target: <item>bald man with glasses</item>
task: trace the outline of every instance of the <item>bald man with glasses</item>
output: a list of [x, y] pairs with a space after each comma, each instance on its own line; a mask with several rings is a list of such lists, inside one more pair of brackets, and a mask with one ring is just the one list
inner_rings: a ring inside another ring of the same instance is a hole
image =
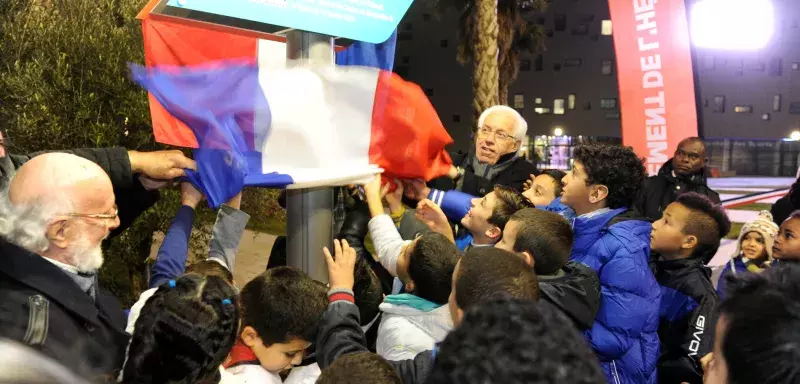
[[125, 330], [126, 320], [122, 307], [113, 295], [98, 286], [97, 272], [103, 264], [104, 257], [101, 244], [120, 224], [113, 185], [107, 173], [97, 164], [75, 155], [63, 153], [48, 153], [31, 158], [17, 170], [0, 196], [0, 300], [3, 304], [0, 310], [0, 337], [15, 340], [30, 346], [55, 359], [82, 376], [96, 378], [109, 374], [121, 367], [129, 337]]

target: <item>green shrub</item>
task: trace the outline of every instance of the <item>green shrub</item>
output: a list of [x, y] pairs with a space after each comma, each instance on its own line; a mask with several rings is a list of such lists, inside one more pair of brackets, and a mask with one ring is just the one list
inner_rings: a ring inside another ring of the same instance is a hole
[[[121, 146], [131, 149], [148, 150], [164, 149], [153, 141], [147, 94], [128, 79], [127, 62], [144, 63], [141, 24], [135, 17], [147, 0], [0, 0], [0, 126], [7, 134], [6, 146], [10, 153], [28, 153], [41, 150]], [[145, 263], [151, 249], [154, 231], [164, 231], [178, 208], [179, 194], [173, 191], [163, 191], [162, 198], [156, 206], [141, 216], [131, 228], [105, 244], [106, 260], [100, 277], [104, 286], [117, 295], [124, 304], [131, 304], [145, 284]], [[251, 227], [275, 233], [282, 232], [285, 215], [275, 202], [278, 191], [254, 190], [246, 191], [242, 208], [252, 215]], [[194, 254], [190, 259], [201, 257], [215, 216], [206, 206], [198, 210], [198, 229], [192, 239]]]
[[[142, 30], [135, 16], [146, 0], [4, 0], [0, 6], [0, 125], [6, 132], [8, 150], [13, 153], [25, 153], [48, 149], [124, 146], [130, 149], [154, 150], [159, 148], [152, 139], [147, 94], [128, 80], [126, 62], [143, 62]], [[120, 297], [123, 303], [129, 304], [143, 286], [144, 261], [150, 250], [153, 231], [164, 228], [177, 208], [177, 192], [167, 191], [155, 208], [148, 211], [128, 231], [106, 243], [106, 261], [100, 276], [104, 286]]]

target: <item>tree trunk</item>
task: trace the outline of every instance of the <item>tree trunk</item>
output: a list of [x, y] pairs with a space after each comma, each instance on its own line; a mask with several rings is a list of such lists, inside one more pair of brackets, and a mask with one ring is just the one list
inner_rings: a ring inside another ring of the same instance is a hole
[[505, 82], [500, 79], [500, 83], [498, 86], [498, 104], [505, 105], [509, 105], [508, 100], [508, 88], [509, 84]]
[[476, 18], [477, 29], [473, 37], [474, 49], [473, 98], [473, 110], [476, 119], [486, 108], [498, 104], [498, 81], [499, 77], [498, 66], [498, 38], [497, 5], [496, 0], [478, 0]]

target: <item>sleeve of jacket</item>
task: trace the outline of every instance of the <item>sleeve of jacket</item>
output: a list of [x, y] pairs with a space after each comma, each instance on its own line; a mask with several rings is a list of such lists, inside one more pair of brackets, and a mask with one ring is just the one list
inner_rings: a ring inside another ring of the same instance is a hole
[[393, 276], [397, 276], [397, 269], [396, 265], [400, 254], [409, 241], [404, 241], [401, 237], [391, 218], [387, 214], [383, 214], [374, 217], [370, 220], [368, 226], [379, 261]]
[[455, 222], [459, 222], [467, 213], [470, 209], [472, 199], [475, 197], [466, 193], [455, 190], [444, 191], [435, 189], [431, 189], [428, 199], [439, 205], [449, 220]]
[[209, 254], [208, 259], [214, 259], [219, 261], [224, 265], [232, 272], [234, 271], [235, 261], [239, 245], [245, 229], [250, 217], [247, 213], [227, 205], [223, 204], [218, 211], [209, 245]]
[[195, 215], [195, 210], [188, 206], [182, 205], [179, 209], [166, 234], [163, 242], [158, 251], [157, 258], [151, 270], [149, 286], [151, 288], [156, 287], [169, 280], [176, 278], [184, 273], [188, 254], [189, 240]]
[[644, 331], [646, 324], [651, 320], [657, 323], [659, 311], [659, 300], [653, 300], [653, 293], [647, 291], [651, 289], [659, 289], [654, 277], [646, 265], [640, 267], [634, 263], [626, 247], [618, 245], [618, 248], [608, 262], [601, 269], [599, 275], [601, 286], [600, 308], [593, 327], [584, 333], [594, 351], [602, 361], [608, 361], [616, 359], [625, 354], [632, 346], [633, 340]]
[[715, 333], [717, 298], [712, 292], [704, 296], [698, 306], [683, 321], [688, 321], [687, 330], [680, 345], [680, 354], [668, 354], [674, 358], [659, 362], [659, 370], [676, 380], [675, 382], [693, 382], [704, 377], [700, 359], [709, 353], [713, 352]]
[[514, 172], [509, 181], [502, 183], [507, 187], [511, 188], [522, 193], [524, 184], [530, 177], [530, 175], [538, 175], [539, 171], [534, 164], [524, 159], [518, 158], [514, 166], [505, 172]]
[[340, 356], [352, 353], [363, 352], [368, 352], [365, 336], [361, 327], [358, 307], [354, 304], [347, 301], [340, 300], [329, 304], [320, 321], [317, 338], [316, 351], [317, 361], [322, 370], [330, 365]]
[[[346, 301], [335, 301], [329, 305], [320, 322], [317, 338], [316, 349], [317, 362], [322, 370], [328, 367], [340, 356], [352, 353], [369, 352], [366, 346], [366, 340], [360, 324], [358, 309], [356, 305]], [[413, 360], [388, 361], [390, 365], [395, 368], [404, 384], [418, 384], [423, 382], [432, 368], [432, 351], [426, 351], [417, 355]]]
[[370, 215], [368, 206], [364, 202], [358, 201], [354, 207], [348, 211], [343, 222], [337, 238], [341, 240], [346, 240], [351, 247], [355, 250], [359, 256], [367, 256], [367, 251], [365, 247], [365, 238], [368, 232], [368, 224], [370, 220]]

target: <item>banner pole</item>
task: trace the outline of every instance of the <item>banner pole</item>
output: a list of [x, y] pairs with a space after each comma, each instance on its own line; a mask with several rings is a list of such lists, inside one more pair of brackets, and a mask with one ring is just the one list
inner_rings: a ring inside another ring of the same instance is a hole
[[[327, 247], [333, 251], [332, 243], [333, 235], [333, 187], [320, 187], [307, 189], [287, 189], [287, 265], [301, 269], [314, 279], [326, 283], [328, 279], [327, 268], [322, 252], [322, 247]], [[329, 36], [297, 30], [287, 32], [286, 50], [287, 66], [316, 65], [334, 65], [334, 49], [333, 38]]]

